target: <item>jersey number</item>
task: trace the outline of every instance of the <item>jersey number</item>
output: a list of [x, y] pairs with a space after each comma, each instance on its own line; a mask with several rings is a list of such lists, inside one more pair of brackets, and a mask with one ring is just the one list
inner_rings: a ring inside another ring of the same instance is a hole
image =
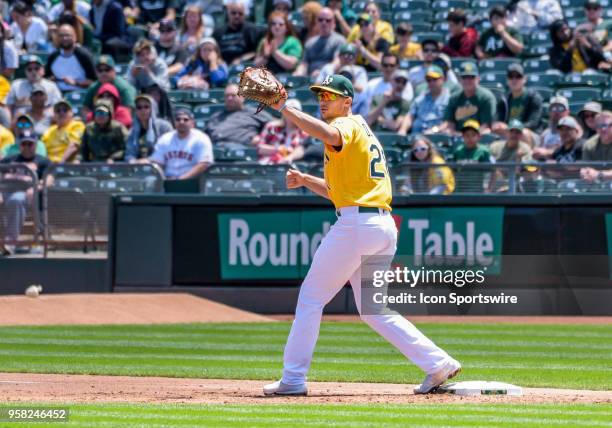
[[381, 178], [385, 178], [385, 172], [377, 172], [377, 166], [382, 163], [383, 165], [383, 170], [386, 169], [386, 161], [384, 156], [384, 152], [381, 150], [379, 146], [375, 144], [371, 144], [369, 148], [370, 153], [375, 153], [370, 163], [370, 174], [371, 178], [375, 178], [379, 179]]

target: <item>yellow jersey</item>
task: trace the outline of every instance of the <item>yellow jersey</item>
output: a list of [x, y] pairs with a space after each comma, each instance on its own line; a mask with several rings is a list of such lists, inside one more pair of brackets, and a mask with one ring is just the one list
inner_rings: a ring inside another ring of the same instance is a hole
[[57, 125], [53, 125], [42, 135], [41, 140], [46, 147], [49, 159], [55, 163], [60, 162], [66, 150], [71, 143], [81, 144], [81, 139], [85, 129], [85, 126], [81, 121], [73, 120], [64, 127], [60, 129]]
[[14, 136], [10, 130], [1, 125], [0, 126], [0, 150], [2, 150], [14, 144], [15, 140]]
[[392, 190], [390, 178], [382, 146], [362, 116], [358, 115], [334, 118], [329, 124], [340, 131], [343, 144], [339, 152], [333, 146], [325, 144], [324, 159], [324, 174], [329, 196], [337, 209], [342, 207], [353, 206], [376, 207], [391, 211]]

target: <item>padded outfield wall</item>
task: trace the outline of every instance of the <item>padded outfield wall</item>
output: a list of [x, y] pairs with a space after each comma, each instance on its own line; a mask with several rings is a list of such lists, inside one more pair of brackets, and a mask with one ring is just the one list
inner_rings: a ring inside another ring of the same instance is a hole
[[[322, 238], [336, 219], [334, 210], [319, 197], [238, 197], [167, 196], [116, 196], [113, 202], [109, 256], [111, 283], [117, 289], [174, 289], [204, 290], [221, 300], [266, 312], [291, 310], [297, 294], [297, 287], [307, 271], [313, 254]], [[471, 314], [567, 314], [612, 315], [612, 209], [612, 198], [608, 196], [515, 196], [479, 195], [475, 196], [414, 196], [395, 199], [393, 214], [399, 233], [397, 254], [409, 258], [411, 267], [426, 267], [429, 256], [458, 259], [462, 265], [487, 269], [486, 293], [512, 293], [521, 297], [522, 305], [473, 307], [457, 309]], [[426, 304], [413, 308], [418, 313], [452, 313], [456, 309]], [[348, 287], [336, 308], [338, 312], [355, 310]], [[470, 294], [467, 288], [459, 292]]]

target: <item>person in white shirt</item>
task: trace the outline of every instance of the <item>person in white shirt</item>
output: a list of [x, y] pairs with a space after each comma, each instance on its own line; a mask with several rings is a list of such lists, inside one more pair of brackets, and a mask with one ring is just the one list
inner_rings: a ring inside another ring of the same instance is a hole
[[361, 92], [366, 88], [368, 81], [367, 72], [364, 67], [355, 64], [357, 53], [357, 49], [354, 44], [346, 43], [339, 50], [339, 54], [335, 57], [333, 61], [323, 66], [315, 82], [319, 84], [325, 80], [329, 75], [338, 74], [341, 69], [349, 68], [354, 79], [353, 84], [354, 90], [357, 92]]
[[[372, 101], [375, 97], [382, 96], [393, 89], [391, 83], [393, 76], [399, 65], [398, 57], [390, 53], [385, 53], [382, 57], [381, 63], [382, 71], [382, 77], [379, 77], [369, 80], [366, 90], [367, 102], [371, 109]], [[414, 96], [414, 91], [410, 82], [407, 82], [402, 93], [402, 99], [410, 103]]]
[[26, 3], [20, 0], [15, 3], [10, 11], [14, 22], [10, 26], [11, 32], [13, 36], [14, 43], [18, 50], [22, 52], [31, 52], [39, 50], [45, 50], [48, 45], [48, 28], [43, 19], [33, 16], [32, 7]]
[[50, 78], [54, 79], [61, 91], [73, 91], [83, 89], [89, 87], [97, 77], [93, 59], [88, 50], [76, 44], [76, 34], [74, 28], [68, 24], [60, 25], [58, 32], [59, 42], [59, 49], [51, 54], [47, 61], [45, 74]]
[[178, 108], [175, 113], [175, 123], [176, 131], [168, 132], [160, 137], [149, 160], [162, 166], [166, 180], [183, 180], [195, 178], [204, 172], [214, 161], [211, 140], [206, 134], [194, 128], [195, 124], [193, 113], [188, 108]]
[[40, 57], [36, 55], [28, 55], [22, 58], [25, 68], [26, 79], [17, 79], [12, 83], [11, 88], [5, 100], [5, 104], [11, 108], [13, 112], [20, 107], [26, 107], [30, 105], [30, 96], [35, 85], [39, 85], [43, 87], [47, 97], [47, 107], [54, 105], [63, 98], [56, 84], [48, 79], [43, 78], [44, 74], [44, 64]]
[[57, 21], [64, 11], [68, 10], [71, 11], [75, 11], [77, 15], [83, 19], [88, 22], [89, 18], [89, 13], [91, 6], [88, 2], [80, 0], [62, 0], [54, 6], [49, 10], [48, 17], [49, 22], [53, 22]]
[[557, 0], [520, 0], [514, 6], [510, 7], [510, 12], [507, 17], [507, 24], [518, 30], [523, 34], [527, 34], [537, 30], [546, 30], [555, 21], [559, 19], [563, 19], [563, 13], [560, 5]]

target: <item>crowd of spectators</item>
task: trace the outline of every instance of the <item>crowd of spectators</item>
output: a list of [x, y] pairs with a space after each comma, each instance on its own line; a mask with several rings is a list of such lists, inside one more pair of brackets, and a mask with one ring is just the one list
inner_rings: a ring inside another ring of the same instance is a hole
[[[320, 82], [332, 74], [343, 74], [352, 81], [355, 91], [352, 113], [362, 115], [375, 132], [392, 133], [411, 139], [412, 146], [403, 153], [402, 160], [429, 164], [458, 163], [612, 161], [611, 113], [595, 99], [584, 100], [578, 112], [563, 94], [541, 91], [529, 83], [529, 74], [519, 60], [525, 58], [532, 34], [549, 34], [548, 67], [561, 73], [608, 76], [612, 67], [612, 21], [606, 19], [601, 0], [584, 0], [584, 20], [566, 20], [558, 0], [521, 0], [494, 6], [477, 16], [459, 8], [447, 10], [438, 32], [415, 31], [423, 22], [392, 17], [375, 2], [353, 2], [353, 6], [346, 0], [309, 1], [297, 8], [293, 0], [267, 0], [264, 19], [256, 23], [253, 15], [258, 5], [250, 0], [91, 0], [62, 0], [51, 5], [48, 0], [18, 0], [6, 5], [0, 25], [0, 155], [1, 161], [34, 163], [39, 174], [47, 162], [151, 162], [160, 165], [167, 180], [195, 177], [214, 163], [213, 150], [255, 149], [262, 164], [295, 163], [321, 150], [302, 131], [265, 111], [255, 114], [255, 108], [238, 95], [236, 74], [245, 63], [264, 66], [276, 74], [304, 79], [302, 89], [310, 82]], [[466, 190], [460, 172], [441, 165], [412, 178], [405, 186], [443, 194]], [[171, 97], [174, 92], [216, 93], [222, 108], [198, 123], [197, 109], [177, 107]], [[482, 62], [490, 60], [504, 64], [503, 78], [493, 86], [483, 79]], [[612, 171], [582, 168], [579, 176], [588, 181], [612, 179]], [[440, 148], [433, 136], [445, 135], [461, 143]], [[311, 108], [315, 98], [289, 100], [295, 108]], [[491, 182], [483, 190], [494, 191], [493, 173]], [[417, 15], [431, 12], [407, 9]]]

